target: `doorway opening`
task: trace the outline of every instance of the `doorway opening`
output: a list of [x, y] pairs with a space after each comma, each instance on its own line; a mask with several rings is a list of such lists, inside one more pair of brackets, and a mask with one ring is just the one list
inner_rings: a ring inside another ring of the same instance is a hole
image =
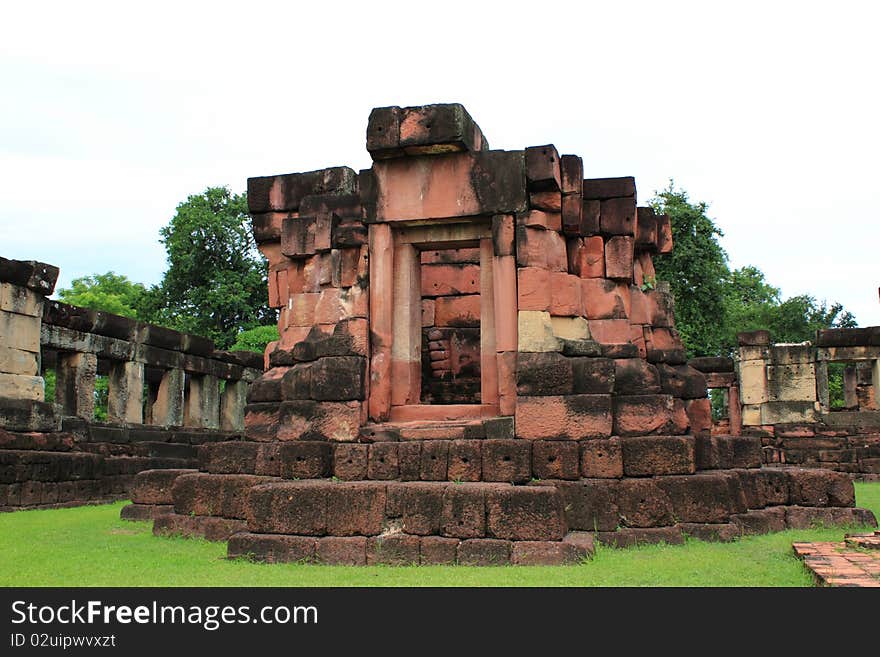
[[422, 360], [421, 404], [481, 404], [480, 252], [478, 248], [424, 250], [420, 255], [420, 271], [422, 319], [421, 352]]

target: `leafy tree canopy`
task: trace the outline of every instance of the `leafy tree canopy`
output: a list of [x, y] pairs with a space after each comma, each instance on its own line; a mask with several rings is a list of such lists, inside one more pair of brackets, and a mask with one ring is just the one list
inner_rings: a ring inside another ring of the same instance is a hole
[[726, 316], [725, 287], [729, 274], [726, 253], [717, 240], [723, 234], [706, 214], [707, 206], [704, 202], [691, 203], [686, 191], [675, 188], [671, 180], [669, 186], [650, 201], [656, 212], [670, 215], [674, 248], [672, 253], [656, 259], [655, 266], [658, 280], [669, 281], [675, 300], [676, 324], [686, 347], [691, 355], [712, 355], [720, 352], [723, 347]]
[[150, 291], [147, 313], [152, 321], [175, 329], [209, 337], [221, 348], [227, 348], [233, 344], [239, 332], [274, 321], [274, 312], [267, 307], [267, 286], [266, 263], [257, 250], [250, 230], [246, 196], [232, 193], [226, 187], [213, 187], [180, 203], [170, 223], [161, 229], [161, 243], [166, 247], [168, 268], [160, 285]]
[[264, 352], [267, 345], [271, 342], [279, 340], [279, 333], [277, 325], [260, 326], [243, 331], [237, 335], [235, 343], [230, 348], [231, 351], [251, 351], [260, 353]]
[[123, 316], [135, 318], [139, 318], [139, 309], [147, 291], [143, 284], [131, 282], [126, 276], [110, 272], [77, 278], [72, 281], [70, 288], [63, 288], [58, 290], [59, 299], [65, 303], [95, 310], [99, 310]]

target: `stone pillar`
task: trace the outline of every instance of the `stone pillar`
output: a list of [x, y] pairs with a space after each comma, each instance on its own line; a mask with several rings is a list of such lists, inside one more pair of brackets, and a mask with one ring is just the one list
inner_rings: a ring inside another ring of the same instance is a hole
[[152, 423], [157, 425], [172, 426], [182, 426], [184, 413], [183, 399], [184, 395], [184, 371], [179, 369], [165, 370], [160, 382], [156, 398], [152, 408]]
[[769, 402], [769, 395], [767, 375], [767, 366], [769, 362], [769, 354], [770, 336], [768, 331], [754, 331], [754, 332], [738, 334], [737, 373], [742, 409], [742, 424], [748, 426], [762, 425], [762, 406]]
[[244, 409], [246, 402], [247, 382], [241, 380], [235, 381], [231, 380], [227, 380], [223, 391], [221, 395], [220, 408], [220, 429], [227, 431], [244, 431]]
[[495, 324], [496, 357], [498, 376], [499, 400], [499, 413], [506, 416], [514, 415], [516, 407], [516, 385], [515, 376], [518, 347], [518, 309], [515, 255], [501, 255], [494, 258], [492, 273], [495, 310], [494, 314]]
[[[156, 424], [153, 420], [153, 408], [158, 396], [158, 383], [152, 383], [147, 379], [145, 390], [145, 397], [143, 401], [143, 423], [149, 425]], [[145, 375], [145, 381], [147, 378]]]
[[494, 285], [494, 252], [492, 239], [481, 239], [480, 244], [480, 343], [481, 403], [496, 405], [499, 400], [499, 388], [496, 349], [496, 327]]
[[731, 435], [741, 435], [743, 423], [743, 416], [739, 393], [739, 389], [735, 384], [726, 390], [727, 394], [727, 402], [729, 425], [729, 431]]
[[821, 412], [826, 413], [830, 412], [830, 394], [828, 384], [828, 366], [827, 361], [816, 361], [815, 368], [816, 390]]
[[[402, 244], [394, 247], [393, 304], [394, 308], [393, 321], [393, 337], [391, 353], [392, 362], [391, 401], [392, 406], [419, 404], [421, 396], [421, 286], [419, 252], [410, 244]], [[375, 283], [371, 289], [376, 290]]]
[[872, 362], [872, 384], [874, 392], [874, 403], [875, 409], [880, 407], [880, 359], [877, 359]]
[[393, 338], [393, 238], [391, 228], [388, 224], [373, 224], [369, 228], [370, 306], [370, 324], [371, 346], [369, 416], [373, 421], [384, 421], [389, 418], [391, 403], [391, 349]]
[[55, 402], [62, 407], [64, 415], [80, 417], [89, 420], [94, 419], [95, 389], [95, 381], [97, 369], [97, 359], [94, 353], [59, 353], [56, 368], [56, 392]]
[[40, 337], [43, 297], [27, 288], [0, 281], [0, 397], [44, 401], [44, 383], [40, 373]]
[[847, 409], [853, 410], [858, 408], [858, 398], [857, 394], [858, 380], [858, 374], [855, 366], [849, 365], [844, 369], [843, 380], [844, 406]]
[[112, 363], [109, 373], [108, 388], [108, 422], [114, 422], [140, 424], [144, 422], [144, 402], [143, 398], [144, 380], [144, 369], [142, 363], [124, 361]]
[[184, 424], [188, 426], [217, 429], [220, 425], [219, 418], [220, 412], [219, 381], [217, 377], [209, 375], [189, 375], [188, 380], [188, 389], [185, 398]]

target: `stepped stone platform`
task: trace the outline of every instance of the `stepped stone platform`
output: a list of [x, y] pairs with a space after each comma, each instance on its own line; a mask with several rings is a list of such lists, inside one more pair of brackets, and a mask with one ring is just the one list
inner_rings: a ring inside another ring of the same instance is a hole
[[229, 557], [345, 564], [564, 564], [590, 557], [596, 541], [612, 546], [681, 541], [687, 535], [714, 541], [819, 522], [876, 525], [872, 513], [854, 507], [853, 485], [846, 475], [826, 470], [763, 467], [761, 438], [714, 435], [705, 374], [687, 363], [668, 286], [656, 280], [653, 259], [673, 251], [670, 218], [638, 205], [633, 178], [585, 178], [581, 157], [559, 154], [552, 144], [511, 151], [490, 150], [483, 132], [460, 104], [375, 108], [367, 125], [367, 146], [374, 165], [359, 173], [345, 167], [249, 179], [248, 194], [254, 237], [269, 263], [269, 304], [279, 309], [279, 339], [265, 350], [269, 369], [248, 386], [244, 440], [200, 446], [197, 472], [139, 473], [126, 517], [153, 518], [155, 532], [195, 535], [228, 542]]

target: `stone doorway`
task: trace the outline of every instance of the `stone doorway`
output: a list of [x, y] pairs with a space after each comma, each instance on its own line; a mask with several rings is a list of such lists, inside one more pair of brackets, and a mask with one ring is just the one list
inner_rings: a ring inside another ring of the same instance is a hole
[[[490, 218], [480, 218], [456, 221], [413, 224], [377, 224], [370, 227], [372, 353], [370, 397], [370, 416], [373, 421], [431, 421], [477, 419], [499, 415], [499, 384], [497, 332], [497, 314], [502, 312], [505, 322], [515, 326], [516, 317], [514, 272], [497, 271]], [[499, 285], [514, 294], [511, 299], [497, 298], [496, 289]]]

